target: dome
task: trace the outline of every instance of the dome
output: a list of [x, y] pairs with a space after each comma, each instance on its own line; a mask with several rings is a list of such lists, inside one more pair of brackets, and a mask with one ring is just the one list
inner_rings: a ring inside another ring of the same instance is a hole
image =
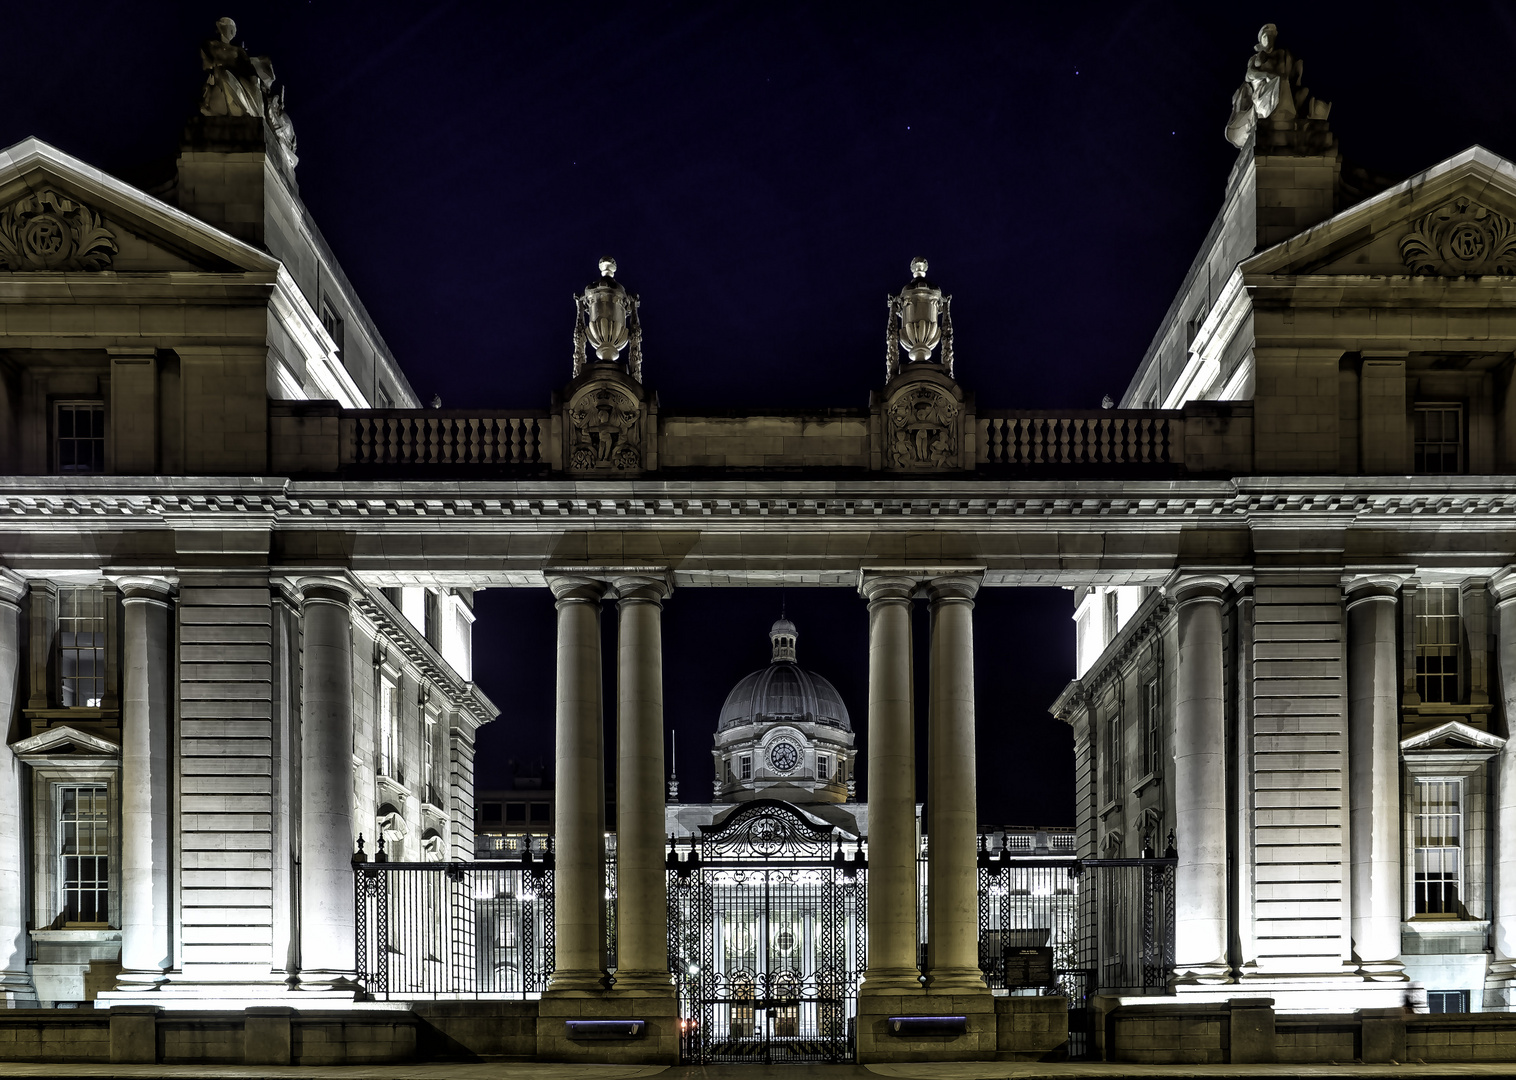
[[838, 692], [826, 678], [800, 668], [795, 662], [795, 643], [798, 633], [793, 623], [782, 617], [769, 631], [775, 655], [770, 665], [741, 679], [728, 695], [720, 713], [718, 731], [753, 723], [787, 720], [823, 724], [851, 731], [849, 714]]

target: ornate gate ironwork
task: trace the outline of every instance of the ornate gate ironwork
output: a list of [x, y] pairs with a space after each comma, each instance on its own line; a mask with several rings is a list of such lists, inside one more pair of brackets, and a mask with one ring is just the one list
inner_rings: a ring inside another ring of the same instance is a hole
[[846, 1062], [854, 1059], [858, 984], [866, 964], [866, 861], [860, 841], [844, 842], [833, 825], [816, 822], [789, 804], [763, 799], [740, 806], [721, 824], [703, 827], [704, 835], [685, 844], [671, 842], [668, 866], [670, 968], [675, 974], [681, 1009], [681, 1057], [686, 1063], [739, 1062]]

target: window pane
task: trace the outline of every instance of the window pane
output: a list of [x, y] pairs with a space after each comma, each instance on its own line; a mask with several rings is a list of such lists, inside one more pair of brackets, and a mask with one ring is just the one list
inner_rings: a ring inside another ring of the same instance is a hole
[[1461, 782], [1456, 780], [1428, 780], [1415, 783], [1414, 858], [1414, 875], [1415, 913], [1427, 915], [1461, 915]]
[[54, 458], [58, 472], [77, 472], [98, 473], [103, 471], [104, 445], [104, 408], [101, 402], [64, 402], [56, 404], [54, 412]]
[[1414, 416], [1414, 468], [1416, 472], [1436, 474], [1458, 473], [1463, 471], [1463, 439], [1462, 406], [1457, 404], [1427, 404], [1416, 406]]
[[59, 816], [59, 872], [64, 920], [69, 923], [103, 923], [109, 921], [109, 841], [107, 789], [103, 786], [71, 786], [60, 789]]
[[103, 696], [105, 669], [105, 627], [103, 590], [96, 587], [59, 589], [58, 610], [60, 704], [64, 707], [99, 707]]

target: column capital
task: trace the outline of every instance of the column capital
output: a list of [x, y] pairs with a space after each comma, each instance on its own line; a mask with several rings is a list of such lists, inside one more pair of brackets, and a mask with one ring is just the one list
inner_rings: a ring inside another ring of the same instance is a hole
[[1491, 595], [1495, 598], [1497, 606], [1504, 606], [1508, 601], [1516, 600], [1516, 565], [1504, 567], [1488, 578], [1488, 588]]
[[612, 577], [609, 584], [620, 604], [642, 602], [659, 605], [670, 596], [673, 590], [672, 574], [668, 572], [634, 574], [630, 573], [618, 574]]
[[603, 579], [576, 572], [561, 572], [547, 571], [543, 577], [560, 605], [567, 602], [599, 603], [610, 590], [608, 582]]
[[150, 602], [167, 605], [177, 586], [177, 575], [172, 572], [141, 570], [120, 570], [108, 569], [104, 576], [120, 590], [123, 603]]
[[865, 570], [860, 570], [858, 592], [871, 604], [878, 602], [902, 602], [909, 603], [919, 583], [919, 578], [905, 571], [893, 570]]
[[949, 573], [931, 577], [925, 583], [929, 599], [933, 605], [948, 601], [972, 602], [983, 582], [984, 570], [968, 570]]
[[1346, 605], [1350, 609], [1360, 603], [1372, 601], [1396, 601], [1401, 587], [1409, 575], [1408, 573], [1373, 572], [1371, 573], [1344, 574], [1342, 584]]
[[1176, 607], [1184, 607], [1197, 602], [1221, 602], [1227, 592], [1239, 580], [1238, 575], [1218, 572], [1186, 572], [1181, 570], [1176, 572], [1163, 586], [1164, 592], [1171, 597]]
[[274, 579], [290, 596], [294, 603], [302, 605], [312, 602], [325, 602], [347, 607], [361, 594], [361, 588], [343, 571], [297, 573], [280, 576]]

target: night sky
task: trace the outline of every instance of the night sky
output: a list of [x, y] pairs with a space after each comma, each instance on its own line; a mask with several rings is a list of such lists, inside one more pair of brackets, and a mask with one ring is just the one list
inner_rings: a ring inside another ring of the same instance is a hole
[[[448, 406], [541, 407], [570, 374], [571, 294], [592, 279], [598, 255], [615, 255], [623, 283], [641, 295], [647, 378], [666, 409], [863, 406], [883, 370], [884, 295], [904, 284], [911, 256], [928, 257], [932, 278], [952, 294], [959, 377], [985, 407], [1092, 407], [1125, 388], [1216, 211], [1235, 152], [1220, 134], [1260, 23], [1275, 21], [1316, 96], [1334, 103], [1331, 121], [1347, 160], [1394, 178], [1412, 174], [1474, 143], [1516, 157], [1516, 15], [1507, 5], [1458, 5], [1455, 17], [1423, 3], [1160, 5], [415, 5], [245, 2], [237, 6], [122, 3], [15, 8], [0, 39], [0, 146], [34, 135], [111, 172], [135, 178], [172, 156], [201, 80], [196, 47], [229, 14], [251, 52], [271, 55], [299, 140], [301, 193], [422, 399], [438, 392]], [[985, 823], [1072, 824], [1069, 733], [1044, 711], [1072, 673], [1071, 594], [1056, 589], [981, 593], [977, 613], [980, 811]], [[678, 735], [684, 798], [709, 797], [710, 738], [725, 691], [768, 658], [767, 628], [781, 607], [777, 590], [682, 590], [664, 608], [667, 716]], [[480, 736], [480, 786], [502, 781], [510, 763], [551, 756], [553, 613], [548, 593], [481, 593], [475, 671], [504, 714]], [[800, 663], [833, 679], [861, 729], [866, 707], [866, 617], [861, 600], [844, 590], [788, 590], [782, 601], [800, 628]]]

